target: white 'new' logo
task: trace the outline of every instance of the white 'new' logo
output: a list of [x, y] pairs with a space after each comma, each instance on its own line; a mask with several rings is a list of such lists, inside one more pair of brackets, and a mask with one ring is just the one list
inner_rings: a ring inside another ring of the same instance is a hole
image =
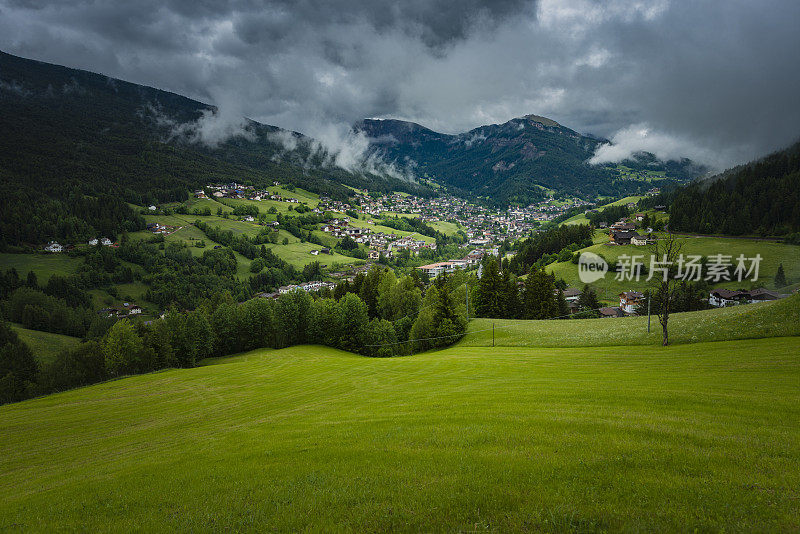
[[600, 256], [590, 252], [583, 252], [580, 256], [578, 265], [579, 277], [583, 283], [588, 284], [603, 278], [608, 270], [608, 263]]

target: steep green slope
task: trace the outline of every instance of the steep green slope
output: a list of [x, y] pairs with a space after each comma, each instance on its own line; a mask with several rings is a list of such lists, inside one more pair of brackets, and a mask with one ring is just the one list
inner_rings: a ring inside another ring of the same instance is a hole
[[786, 338], [678, 346], [583, 349], [457, 348], [408, 358], [368, 359], [320, 347], [258, 351], [205, 367], [132, 377], [0, 408], [0, 529], [32, 531], [222, 531], [577, 531], [798, 530], [800, 473], [800, 339]]

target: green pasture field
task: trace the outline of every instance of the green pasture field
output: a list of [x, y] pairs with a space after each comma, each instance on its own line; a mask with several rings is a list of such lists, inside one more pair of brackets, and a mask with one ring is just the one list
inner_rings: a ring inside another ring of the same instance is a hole
[[[631, 203], [631, 202], [635, 203], [645, 197], [639, 196], [629, 196], [618, 200], [598, 206], [596, 209], [601, 210], [608, 207]], [[591, 224], [585, 214], [581, 213], [571, 217], [562, 222], [561, 225], [586, 224]]]
[[373, 233], [377, 233], [381, 232], [385, 234], [393, 234], [402, 237], [413, 235], [414, 239], [431, 243], [435, 243], [435, 238], [429, 237], [416, 232], [411, 232], [399, 230], [386, 226], [375, 223], [374, 225], [366, 221], [375, 219], [366, 220], [358, 218], [360, 219], [350, 219], [349, 225], [358, 228], [369, 228]]
[[42, 284], [46, 283], [53, 274], [64, 275], [74, 274], [83, 261], [83, 258], [77, 257], [73, 258], [63, 253], [44, 253], [22, 254], [0, 253], [0, 270], [5, 271], [15, 268], [20, 277], [24, 279], [29, 271], [33, 271], [36, 275], [39, 283]]
[[312, 255], [311, 250], [319, 250], [323, 247], [317, 244], [307, 242], [302, 243], [294, 237], [295, 242], [291, 242], [287, 245], [265, 245], [277, 256], [298, 269], [302, 269], [306, 265], [318, 261], [322, 264], [330, 266], [334, 263], [345, 264], [357, 264], [364, 263], [364, 260], [357, 259], [334, 252], [330, 255], [326, 254]]
[[12, 323], [11, 327], [17, 334], [22, 341], [30, 348], [32, 353], [39, 363], [46, 363], [52, 361], [61, 352], [69, 349], [81, 342], [79, 338], [58, 334], [27, 329], [17, 324]]
[[[622, 345], [659, 345], [663, 335], [656, 315], [651, 318], [651, 333], [647, 332], [648, 317], [644, 316], [600, 319], [575, 319], [538, 321], [495, 319], [475, 319], [470, 322], [468, 334], [460, 342], [463, 346], [498, 347], [574, 347]], [[670, 342], [676, 344], [783, 336], [800, 336], [800, 294], [776, 301], [692, 312], [677, 313], [670, 316], [669, 325]]]
[[457, 233], [459, 229], [461, 229], [460, 225], [454, 222], [444, 221], [435, 221], [435, 222], [426, 223], [432, 227], [436, 230], [446, 235], [453, 235]]
[[[750, 281], [740, 283], [736, 281], [724, 282], [715, 285], [719, 287], [734, 289], [758, 287], [763, 285], [769, 288], [773, 287], [778, 265], [782, 263], [789, 283], [800, 281], [800, 246], [742, 238], [689, 237], [681, 237], [682, 253], [686, 255], [702, 255], [709, 256], [720, 254], [733, 256], [733, 262], [741, 253], [748, 259], [760, 254], [762, 258], [759, 270], [759, 280], [754, 283]], [[604, 279], [591, 284], [596, 288], [601, 299], [612, 300], [622, 291], [645, 289], [648, 284], [644, 276], [637, 282], [633, 280], [616, 280], [616, 273], [607, 273]], [[618, 259], [620, 255], [643, 255], [645, 263], [649, 266], [651, 252], [649, 247], [628, 245], [624, 246], [609, 245], [602, 243], [580, 250], [599, 254], [609, 261]], [[548, 264], [545, 271], [554, 273], [556, 277], [564, 279], [569, 286], [584, 287], [578, 276], [578, 265], [568, 262]]]
[[[319, 346], [255, 351], [198, 367], [136, 376], [0, 407], [0, 531], [194, 531], [432, 532], [751, 531], [797, 532], [800, 519], [800, 337], [678, 345], [566, 348], [460, 346], [410, 357], [371, 359]], [[579, 331], [580, 323], [565, 321]]]
[[[640, 171], [635, 170], [623, 165], [617, 165], [616, 169], [619, 174], [619, 178], [630, 180], [649, 182], [656, 180], [662, 180], [666, 178], [666, 171], [654, 171], [650, 170]], [[645, 176], [640, 176], [641, 173]]]

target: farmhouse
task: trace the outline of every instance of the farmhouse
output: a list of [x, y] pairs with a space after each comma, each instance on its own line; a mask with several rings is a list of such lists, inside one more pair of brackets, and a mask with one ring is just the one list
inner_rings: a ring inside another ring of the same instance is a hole
[[768, 290], [764, 288], [759, 288], [748, 291], [749, 295], [748, 299], [750, 303], [756, 302], [760, 302], [776, 300], [783, 298], [789, 295], [780, 294]]
[[642, 237], [639, 234], [633, 231], [611, 231], [609, 234], [610, 239], [613, 244], [620, 245], [626, 245], [631, 244], [633, 237], [640, 238]]
[[710, 292], [709, 301], [710, 305], [716, 307], [727, 307], [736, 305], [777, 300], [785, 297], [788, 295], [781, 294], [762, 288], [750, 290], [739, 290], [717, 289]]
[[617, 231], [632, 231], [636, 229], [636, 225], [632, 223], [627, 223], [623, 221], [619, 221], [615, 223], [610, 226], [612, 231], [616, 230]]
[[601, 318], [616, 318], [625, 316], [625, 312], [623, 312], [621, 308], [617, 307], [603, 307], [598, 310], [600, 314]]
[[563, 292], [564, 297], [567, 302], [577, 302], [582, 294], [582, 292], [580, 289], [568, 287]]
[[140, 306], [132, 303], [125, 302], [122, 306], [105, 308], [101, 309], [98, 313], [107, 317], [112, 317], [123, 318], [141, 314], [143, 310]]
[[52, 241], [51, 241], [43, 248], [47, 251], [53, 253], [59, 253], [63, 251], [64, 247], [60, 244], [58, 242]]
[[619, 294], [620, 300], [620, 309], [627, 314], [634, 314], [637, 306], [643, 302], [644, 294], [636, 291], [627, 291]]
[[709, 303], [710, 305], [716, 307], [725, 307], [739, 304], [743, 299], [743, 295], [745, 292], [736, 290], [720, 289], [716, 289], [710, 292]]
[[631, 236], [630, 241], [631, 244], [635, 246], [643, 246], [647, 245], [648, 241], [646, 237], [634, 232]]

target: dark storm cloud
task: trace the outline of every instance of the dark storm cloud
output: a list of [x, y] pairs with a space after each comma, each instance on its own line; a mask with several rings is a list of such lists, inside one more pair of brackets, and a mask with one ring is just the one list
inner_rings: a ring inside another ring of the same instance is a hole
[[719, 166], [742, 161], [787, 144], [800, 135], [800, 64], [796, 51], [800, 49], [800, 3], [793, 0], [673, 2], [666, 0], [433, 1], [429, 0], [235, 1], [0, 1], [0, 48], [11, 53], [87, 69], [177, 92], [219, 105], [225, 125], [208, 124], [208, 131], [228, 132], [241, 115], [314, 135], [330, 146], [343, 147], [341, 161], [351, 161], [365, 142], [348, 134], [346, 126], [363, 117], [399, 117], [450, 133], [530, 113], [549, 116], [580, 131], [611, 138], [616, 144], [596, 154], [596, 161], [614, 160], [643, 148], [666, 158], [685, 155]]

